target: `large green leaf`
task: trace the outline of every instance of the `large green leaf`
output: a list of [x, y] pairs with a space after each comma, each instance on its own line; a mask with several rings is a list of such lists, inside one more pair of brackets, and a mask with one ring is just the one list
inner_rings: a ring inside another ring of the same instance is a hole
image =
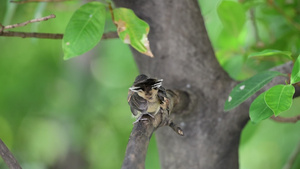
[[266, 92], [260, 94], [252, 103], [249, 110], [249, 115], [252, 122], [257, 123], [272, 116], [273, 115], [273, 111], [269, 108], [265, 102], [264, 97]]
[[287, 110], [291, 107], [294, 93], [295, 93], [295, 88], [291, 85], [277, 85], [275, 86], [274, 86], [267, 91], [264, 98], [267, 105], [273, 112], [276, 117], [278, 115], [282, 112]]
[[74, 13], [69, 22], [66, 28], [62, 44], [64, 52], [64, 59], [68, 59], [82, 54], [88, 51], [94, 47], [100, 41], [103, 34], [105, 22], [105, 18], [106, 10], [105, 5], [99, 2], [90, 2], [80, 7], [75, 13]]
[[264, 71], [266, 72], [262, 72], [246, 80], [234, 87], [234, 88], [231, 92], [228, 99], [225, 103], [224, 110], [227, 111], [236, 107], [247, 99], [255, 93], [265, 85], [270, 82], [273, 78], [279, 75], [283, 75], [279, 72], [273, 71]]
[[246, 13], [243, 7], [240, 3], [232, 1], [222, 1], [220, 5], [219, 5], [217, 9], [218, 15], [224, 27], [224, 29], [236, 36], [238, 36], [244, 25], [246, 21]]
[[149, 41], [148, 41], [149, 25], [144, 21], [137, 17], [133, 11], [129, 9], [125, 8], [117, 8], [113, 10], [114, 16], [114, 21], [118, 28], [117, 30], [120, 38], [123, 42], [129, 44], [138, 51], [142, 53], [151, 57], [153, 57], [153, 55], [150, 49]]
[[300, 55], [299, 55], [295, 63], [292, 71], [290, 83], [292, 84], [297, 83], [300, 81]]
[[279, 55], [289, 59], [290, 60], [292, 60], [291, 53], [292, 52], [287, 51], [283, 51], [271, 49], [268, 49], [264, 50], [260, 52], [251, 53], [248, 57], [248, 58], [255, 57], [270, 56], [277, 56]]

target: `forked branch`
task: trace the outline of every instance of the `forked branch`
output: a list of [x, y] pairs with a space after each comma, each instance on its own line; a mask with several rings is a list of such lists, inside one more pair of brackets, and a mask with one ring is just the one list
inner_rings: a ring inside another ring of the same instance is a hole
[[[33, 38], [52, 39], [63, 39], [63, 34], [55, 33], [46, 33], [28, 32], [22, 32], [4, 31], [8, 29], [13, 29], [13, 28], [26, 26], [26, 25], [31, 23], [45, 21], [57, 17], [53, 14], [50, 15], [45, 17], [39, 18], [34, 19], [20, 23], [4, 26], [0, 24], [0, 36], [9, 37], [14, 37], [29, 38]], [[104, 33], [102, 37], [102, 41], [104, 39], [109, 39], [118, 38], [118, 36], [117, 32], [107, 32], [109, 33]]]
[[[167, 126], [171, 127], [177, 134], [183, 136], [183, 132], [181, 128], [173, 122], [169, 116], [169, 113], [165, 111], [161, 113], [157, 113], [154, 118], [153, 118], [148, 115], [144, 115], [143, 120], [138, 121], [134, 126], [132, 130], [126, 150], [125, 158], [121, 169], [145, 169], [145, 161], [149, 142], [154, 131], [160, 127]], [[183, 100], [181, 104], [179, 101], [186, 99], [187, 95], [185, 92], [177, 91], [176, 93], [170, 90], [167, 90], [167, 95], [170, 100], [169, 103], [169, 110], [171, 113], [174, 108], [178, 111], [185, 108], [182, 104], [187, 104]]]

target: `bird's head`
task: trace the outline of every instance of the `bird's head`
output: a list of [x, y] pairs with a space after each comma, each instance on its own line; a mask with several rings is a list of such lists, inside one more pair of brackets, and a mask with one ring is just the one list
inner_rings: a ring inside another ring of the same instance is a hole
[[147, 78], [149, 77], [143, 74], [142, 74], [138, 76], [137, 77], [132, 87], [128, 88], [132, 91], [138, 93], [139, 96], [145, 99], [150, 102], [156, 101], [157, 97], [158, 88], [161, 87], [163, 79]]

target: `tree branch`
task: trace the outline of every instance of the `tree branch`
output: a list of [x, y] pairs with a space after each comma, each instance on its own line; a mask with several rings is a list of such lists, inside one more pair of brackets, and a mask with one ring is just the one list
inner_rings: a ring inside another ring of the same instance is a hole
[[[63, 34], [59, 34], [45, 33], [27, 32], [16, 32], [8, 31], [4, 31], [1, 33], [0, 31], [0, 36], [13, 37], [29, 38], [33, 38], [50, 39], [61, 39], [63, 38]], [[119, 38], [117, 32], [106, 32], [108, 33], [104, 33], [102, 37], [102, 40], [107, 39]]]
[[2, 26], [2, 31], [6, 29], [11, 29], [13, 28], [26, 26], [28, 24], [37, 22], [46, 21], [49, 19], [51, 19], [57, 17], [53, 14], [50, 15], [45, 17], [34, 19], [27, 21], [26, 21], [22, 23], [13, 24], [13, 25]]
[[135, 124], [132, 130], [126, 150], [125, 158], [122, 167], [122, 169], [144, 169], [145, 163], [146, 154], [149, 142], [152, 135], [155, 129], [151, 118], [150, 119], [149, 117], [150, 121], [140, 121], [136, 123]]
[[271, 119], [277, 122], [284, 123], [295, 123], [300, 120], [300, 115], [296, 115], [298, 116], [291, 117], [287, 117], [277, 116], [278, 117], [272, 116], [270, 117]]
[[9, 150], [3, 141], [0, 138], [0, 154], [2, 158], [9, 168], [10, 169], [22, 169], [21, 167], [17, 161], [14, 157], [12, 153]]
[[33, 2], [60, 2], [71, 1], [73, 0], [30, 0], [18, 1], [13, 0], [9, 1], [12, 3], [16, 3], [21, 4]]
[[[0, 36], [12, 37], [31, 38], [53, 39], [61, 39], [63, 38], [63, 34], [44, 33], [28, 32], [21, 32], [5, 31], [3, 30], [9, 29], [13, 29], [13, 28], [26, 26], [26, 25], [31, 23], [44, 21], [57, 17], [53, 14], [50, 15], [45, 17], [34, 19], [20, 23], [15, 24], [11, 25], [3, 26], [4, 25], [0, 24]], [[102, 39], [107, 39], [118, 38], [118, 36], [117, 32], [109, 32], [103, 34]]]
[[[141, 120], [136, 123], [133, 128], [127, 145], [125, 157], [122, 167], [122, 169], [145, 169], [145, 161], [149, 142], [154, 131], [160, 127], [167, 126], [171, 127], [177, 134], [183, 136], [183, 132], [181, 128], [172, 121], [167, 111], [163, 111], [165, 112], [155, 114], [157, 115], [153, 118], [148, 115], [144, 115]], [[182, 108], [186, 108], [187, 105], [183, 106], [179, 101], [180, 97], [186, 97], [186, 93], [178, 91], [176, 93], [170, 90], [167, 90], [167, 95], [169, 99], [169, 111], [172, 112], [173, 108], [178, 110]]]
[[9, 31], [5, 31], [1, 33], [0, 32], [0, 36], [13, 37], [30, 38], [34, 38], [51, 39], [61, 39], [63, 38], [63, 34], [59, 34], [45, 33], [28, 32], [15, 32]]

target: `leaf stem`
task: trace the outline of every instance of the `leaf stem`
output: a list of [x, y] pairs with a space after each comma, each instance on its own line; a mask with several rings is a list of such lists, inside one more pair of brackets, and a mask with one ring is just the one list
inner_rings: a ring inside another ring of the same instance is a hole
[[115, 20], [113, 10], [111, 3], [112, 2], [108, 2], [108, 5], [111, 16], [113, 23], [117, 26], [115, 22]]
[[298, 116], [291, 117], [287, 117], [277, 116], [278, 117], [272, 116], [270, 117], [271, 119], [277, 122], [284, 123], [295, 123], [299, 121], [300, 119], [300, 115], [296, 115]]

